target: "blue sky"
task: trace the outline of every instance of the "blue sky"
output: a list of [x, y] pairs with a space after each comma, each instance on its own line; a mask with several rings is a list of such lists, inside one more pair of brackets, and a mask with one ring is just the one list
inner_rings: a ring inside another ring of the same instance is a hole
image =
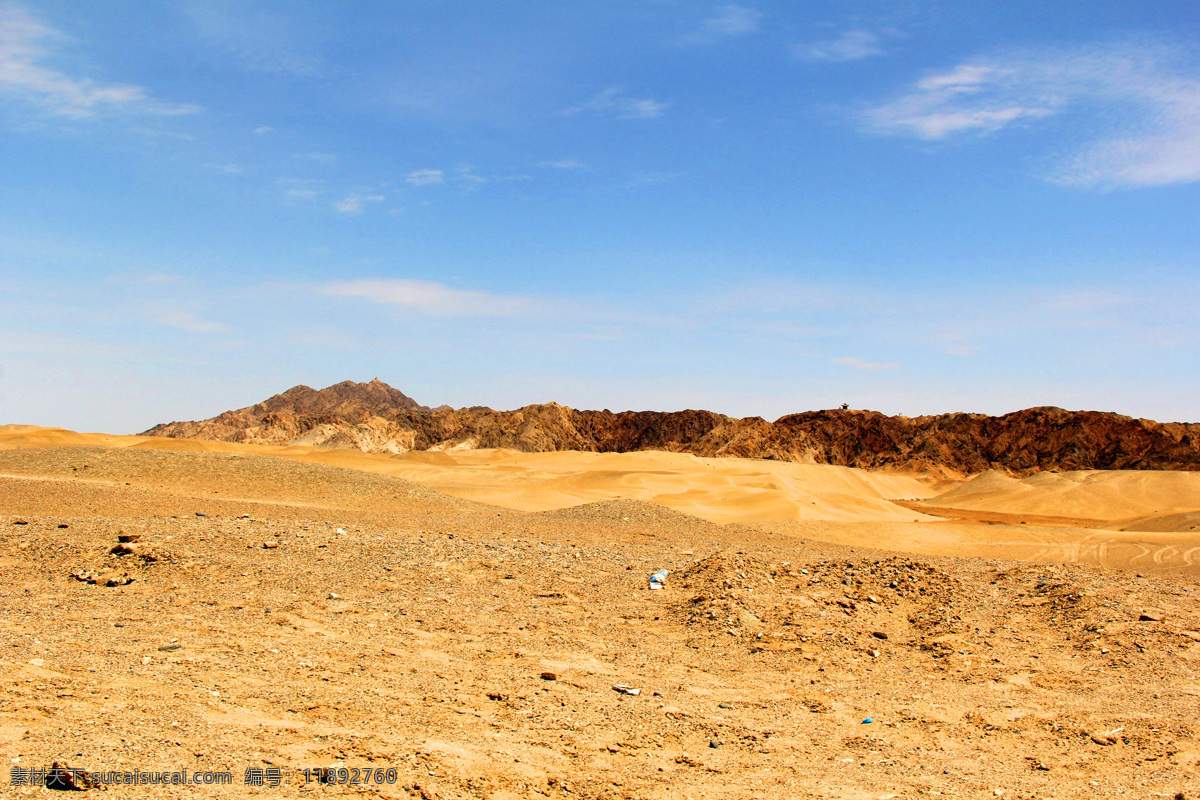
[[1005, 412], [1036, 405], [1107, 410], [1162, 420], [1200, 421], [1200, 13], [1191, 2], [668, 2], [76, 2], [0, 0], [0, 421], [123, 433], [250, 404], [294, 385], [380, 378], [425, 403], [509, 408], [552, 400], [580, 408], [707, 409], [770, 418], [845, 403], [890, 413]]

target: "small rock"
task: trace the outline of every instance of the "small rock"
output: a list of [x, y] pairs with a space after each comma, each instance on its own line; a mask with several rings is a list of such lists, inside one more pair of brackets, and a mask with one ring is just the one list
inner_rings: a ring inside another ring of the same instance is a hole
[[21, 519], [16, 519], [15, 521], [14, 519], [12, 524], [17, 525], [26, 525], [30, 524], [25, 520]]
[[157, 647], [158, 651], [167, 652], [175, 651], [181, 649], [182, 649], [182, 645], [175, 643], [171, 643]]
[[74, 579], [90, 584], [110, 587], [127, 585], [133, 582], [133, 578], [127, 575], [116, 573], [110, 570], [102, 570], [98, 573], [91, 570], [78, 570], [70, 574]]
[[327, 596], [327, 599], [336, 600], [340, 599], [340, 595], [331, 591]]
[[195, 516], [203, 518], [208, 516], [208, 514], [201, 512], [195, 512]]
[[142, 538], [142, 534], [128, 534], [122, 532], [117, 537], [119, 543], [133, 543], [138, 542]]
[[69, 525], [65, 523], [61, 523], [63, 524], [58, 524], [57, 527], [59, 529], [68, 529]]
[[558, 676], [553, 672], [547, 672], [549, 671], [540, 673], [540, 679], [547, 681], [556, 681]]
[[879, 598], [873, 595], [868, 595], [866, 599], [873, 604], [877, 604], [881, 602]]
[[873, 717], [867, 717], [862, 720], [861, 724], [870, 724], [874, 722], [874, 721]]
[[755, 615], [748, 610], [742, 609], [738, 615], [738, 624], [743, 627], [748, 628], [756, 628], [762, 626], [762, 621]]
[[710, 749], [717, 749], [721, 746], [720, 742], [711, 739], [708, 745]]
[[1160, 622], [1164, 621], [1165, 617], [1163, 613], [1155, 611], [1147, 611], [1141, 613], [1139, 617], [1139, 621], [1143, 621]]
[[263, 542], [262, 547], [265, 549], [274, 549], [279, 547], [279, 541], [270, 540]]
[[639, 696], [642, 689], [623, 684], [617, 684], [612, 686], [613, 690], [625, 695], [634, 696]]
[[871, 634], [874, 638], [882, 640], [886, 640], [890, 637], [886, 632], [880, 631], [873, 631]]
[[87, 770], [79, 768], [73, 768], [55, 761], [45, 775], [44, 784], [45, 788], [58, 791], [85, 791], [99, 785]]

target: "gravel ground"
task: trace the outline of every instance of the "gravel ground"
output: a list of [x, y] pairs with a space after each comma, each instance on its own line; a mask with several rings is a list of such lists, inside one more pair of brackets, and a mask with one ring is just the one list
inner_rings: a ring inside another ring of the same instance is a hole
[[[91, 447], [0, 452], [0, 753], [18, 770], [60, 763], [91, 770], [212, 770], [232, 773], [230, 786], [109, 787], [123, 797], [346, 795], [439, 798], [578, 798], [1199, 797], [1200, 590], [1194, 578], [1120, 573], [1089, 567], [910, 557], [823, 544], [815, 527], [798, 536], [708, 523], [647, 504], [621, 501], [529, 515], [450, 498], [399, 479], [267, 457]], [[317, 767], [382, 770], [356, 785], [315, 783]], [[246, 770], [280, 769], [283, 785], [247, 786]], [[650, 591], [646, 579], [658, 567], [671, 570], [666, 590]], [[3, 775], [0, 797], [35, 795], [46, 790], [11, 785]]]

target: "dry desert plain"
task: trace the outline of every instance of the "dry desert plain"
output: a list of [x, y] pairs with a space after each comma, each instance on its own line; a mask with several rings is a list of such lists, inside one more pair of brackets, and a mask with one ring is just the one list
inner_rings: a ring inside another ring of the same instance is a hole
[[[993, 472], [960, 480], [836, 467], [645, 452], [622, 454], [461, 451], [395, 455], [75, 433], [58, 429], [0, 426], [0, 740], [2, 797], [37, 796], [48, 789], [13, 785], [9, 778], [55, 762], [93, 771], [219, 771], [233, 775], [227, 786], [107, 786], [108, 797], [344, 796], [450, 798], [991, 798], [1200, 797], [1200, 472], [1044, 472], [1021, 480]], [[304, 768], [346, 767], [323, 784]], [[651, 591], [648, 575], [670, 569], [666, 589]], [[281, 776], [280, 786], [246, 785], [249, 777]]]

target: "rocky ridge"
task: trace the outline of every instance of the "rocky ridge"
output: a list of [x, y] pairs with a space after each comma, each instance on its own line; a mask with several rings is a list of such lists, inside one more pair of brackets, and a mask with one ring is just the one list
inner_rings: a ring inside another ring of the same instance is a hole
[[143, 435], [274, 445], [297, 444], [377, 453], [505, 447], [525, 452], [580, 451], [592, 452], [671, 451], [710, 457], [730, 456], [879, 469], [916, 469], [961, 476], [995, 468], [1022, 475], [1045, 470], [1126, 469], [1200, 470], [1200, 423], [1162, 423], [1105, 412], [1036, 407], [999, 416], [959, 413], [915, 417], [889, 416], [874, 411], [841, 409], [793, 413], [771, 423], [759, 417], [735, 418], [699, 409], [673, 412], [577, 410], [554, 403], [532, 405], [507, 412], [483, 407], [429, 409], [379, 380], [368, 383], [344, 382], [319, 391], [300, 385], [253, 406], [226, 412], [208, 420], [160, 424]]

